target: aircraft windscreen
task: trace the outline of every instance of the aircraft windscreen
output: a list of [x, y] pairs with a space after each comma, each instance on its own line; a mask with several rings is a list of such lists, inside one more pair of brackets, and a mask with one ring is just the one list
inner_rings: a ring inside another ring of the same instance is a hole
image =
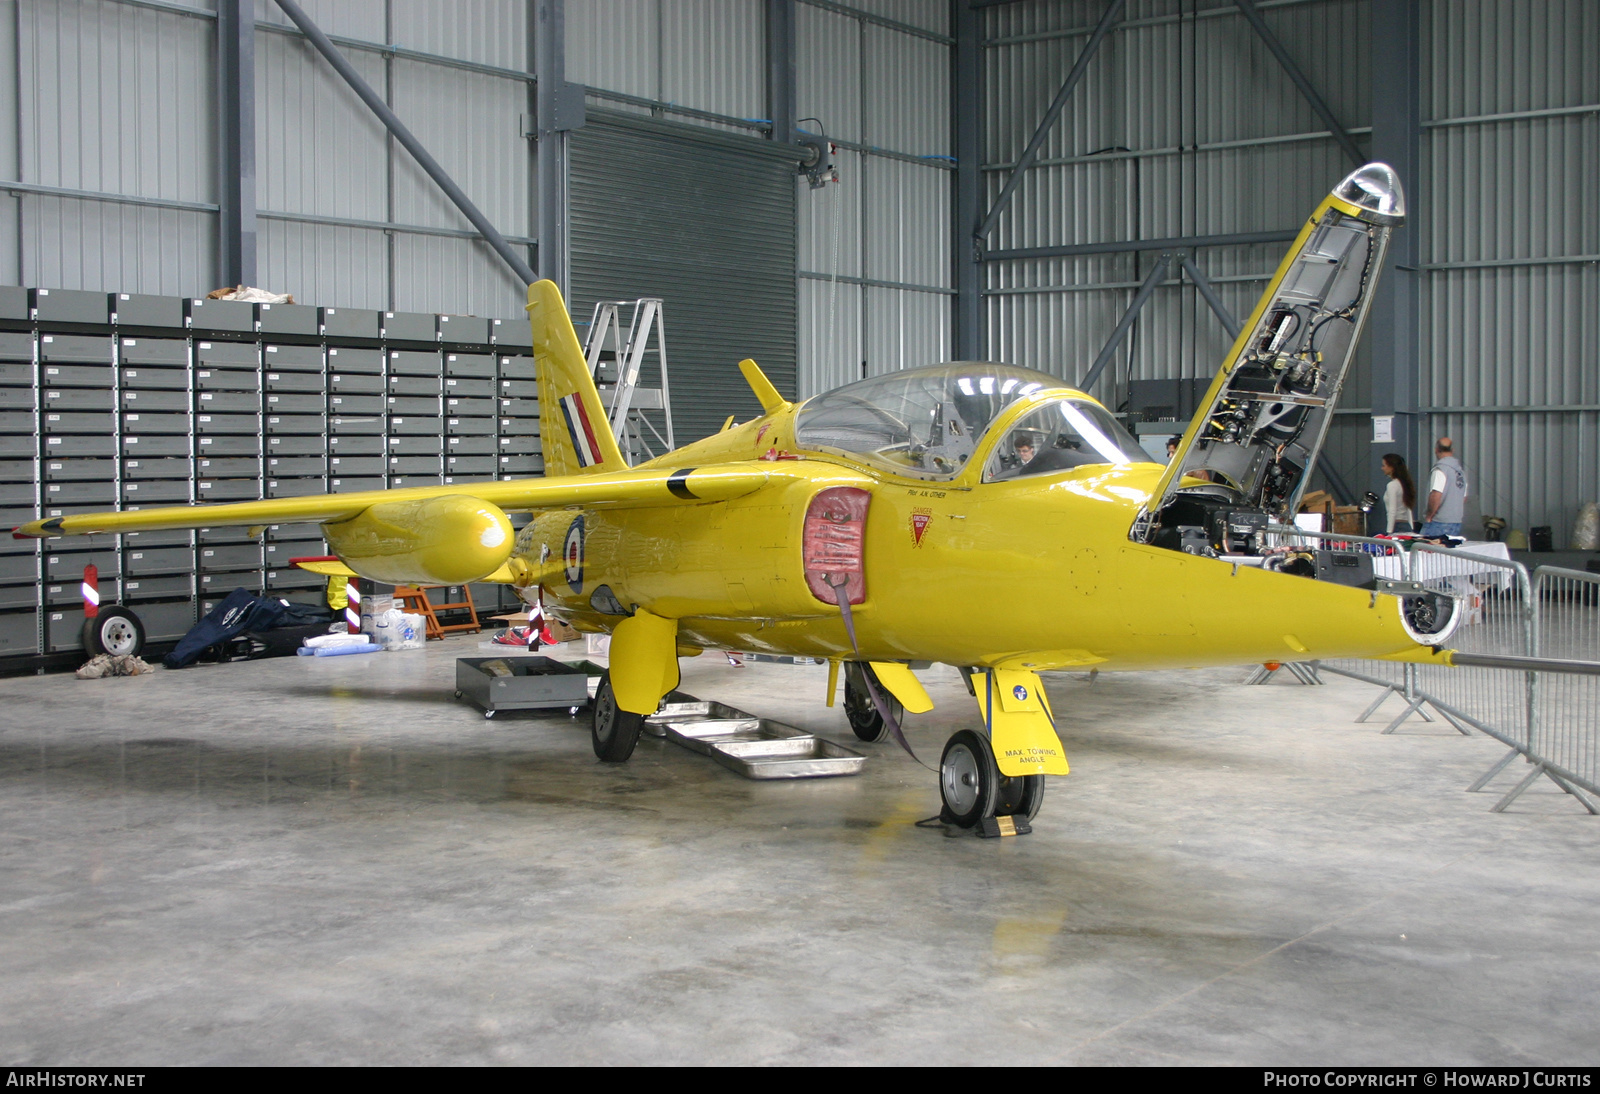
[[796, 422], [796, 443], [801, 448], [840, 451], [918, 478], [950, 478], [969, 461], [982, 434], [997, 415], [1016, 400], [1046, 388], [1067, 388], [1065, 381], [1031, 370], [1012, 366], [967, 362], [908, 369], [864, 380], [815, 397], [803, 405]]
[[1046, 404], [1023, 417], [998, 444], [985, 469], [984, 482], [1046, 474], [1085, 465], [1147, 463], [1152, 459], [1106, 410], [1088, 401], [1066, 399]]

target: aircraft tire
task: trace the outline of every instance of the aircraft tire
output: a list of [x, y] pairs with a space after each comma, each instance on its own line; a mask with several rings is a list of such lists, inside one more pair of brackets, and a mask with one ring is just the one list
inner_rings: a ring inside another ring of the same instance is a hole
[[949, 738], [942, 753], [939, 772], [942, 806], [941, 819], [947, 823], [970, 829], [984, 819], [995, 815], [1000, 777], [992, 749], [986, 737], [972, 730], [960, 730]]
[[[877, 709], [866, 687], [865, 677], [873, 672], [869, 665], [857, 663], [847, 665], [844, 704], [847, 719], [855, 735], [864, 742], [876, 743], [888, 740], [890, 735], [889, 726]], [[872, 680], [897, 721], [903, 717], [904, 709], [897, 699], [878, 683], [874, 674]]]
[[82, 642], [87, 655], [137, 656], [141, 651], [146, 637], [143, 625], [133, 611], [114, 605], [101, 608], [96, 618], [85, 620], [82, 630]]
[[1001, 774], [997, 791], [996, 816], [1007, 815], [1032, 820], [1041, 808], [1045, 790], [1046, 779], [1044, 775], [1006, 776]]
[[637, 744], [646, 716], [625, 711], [618, 707], [609, 679], [609, 671], [601, 676], [594, 701], [591, 739], [595, 754], [602, 762], [621, 763], [629, 759]]

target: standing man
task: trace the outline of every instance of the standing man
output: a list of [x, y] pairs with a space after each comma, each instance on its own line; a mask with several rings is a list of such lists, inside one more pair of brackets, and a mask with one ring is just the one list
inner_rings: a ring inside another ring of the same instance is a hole
[[1435, 445], [1436, 462], [1431, 471], [1423, 525], [1421, 535], [1428, 538], [1446, 535], [1460, 537], [1465, 501], [1468, 491], [1468, 483], [1463, 467], [1453, 452], [1452, 438], [1440, 437]]

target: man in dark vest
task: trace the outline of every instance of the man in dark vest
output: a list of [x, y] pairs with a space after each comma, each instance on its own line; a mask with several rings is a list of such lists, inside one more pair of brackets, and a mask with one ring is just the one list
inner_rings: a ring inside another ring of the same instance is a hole
[[1435, 451], [1436, 461], [1430, 475], [1424, 522], [1421, 532], [1422, 537], [1461, 536], [1464, 502], [1468, 492], [1468, 482], [1463, 467], [1453, 452], [1453, 440], [1447, 436], [1437, 440]]

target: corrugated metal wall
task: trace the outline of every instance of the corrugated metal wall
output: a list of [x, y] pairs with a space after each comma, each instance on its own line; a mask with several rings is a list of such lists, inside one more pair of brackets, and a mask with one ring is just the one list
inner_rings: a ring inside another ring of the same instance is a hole
[[[746, 421], [761, 414], [760, 405], [736, 370], [741, 358], [754, 358], [781, 393], [792, 396], [795, 386], [796, 305], [793, 167], [768, 142], [615, 113], [608, 118], [597, 111], [570, 141], [571, 308], [582, 331], [597, 301], [662, 297], [675, 440], [680, 444], [715, 433], [730, 413]], [[660, 384], [652, 352], [639, 382], [648, 388]]]
[[[1406, 181], [1426, 263], [1422, 291], [1422, 402], [1433, 413], [1429, 431], [1457, 437], [1486, 511], [1506, 515], [1517, 528], [1549, 522], [1563, 543], [1578, 505], [1597, 495], [1600, 371], [1594, 334], [1600, 319], [1600, 110], [1600, 7], [1587, 0], [1507, 4], [1492, 0], [1427, 0], [1423, 5], [1423, 177]], [[1107, 39], [988, 243], [996, 249], [1293, 228], [1350, 166], [1234, 5], [1174, 0], [1129, 0], [1124, 21]], [[986, 267], [990, 355], [1072, 378], [1083, 376], [1157, 256], [1121, 254], [995, 263]], [[1105, 8], [1103, 0], [1023, 0], [986, 13], [986, 180], [990, 202]], [[1343, 123], [1363, 142], [1370, 121], [1369, 0], [1282, 0], [1257, 6]], [[1095, 393], [1114, 403], [1124, 398], [1128, 379], [1210, 375], [1226, 348], [1226, 335], [1190, 286], [1170, 277], [1154, 297]], [[1236, 316], [1245, 316], [1282, 253], [1282, 245], [1203, 248], [1196, 260]], [[1353, 483], [1362, 483], [1370, 456], [1368, 360], [1360, 353], [1325, 457]]]
[[[1436, 416], [1429, 429], [1459, 436], [1485, 506], [1519, 525], [1552, 523], [1563, 541], [1577, 504], [1596, 495], [1600, 392], [1593, 328], [1600, 324], [1600, 8], [1592, 0], [1424, 0], [1423, 178], [1408, 181], [1423, 240], [1423, 400]], [[206, 0], [161, 9], [110, 0], [0, 0], [0, 98], [18, 122], [1, 133], [0, 280], [42, 286], [190, 294], [213, 288], [216, 245], [215, 19]], [[989, 242], [997, 247], [1291, 228], [1347, 166], [1318, 121], [1231, 3], [1215, 0], [1132, 0]], [[841, 143], [838, 184], [799, 192], [799, 392], [804, 395], [859, 376], [949, 355], [949, 8], [932, 0], [800, 0], [796, 16], [798, 112]], [[517, 315], [519, 287], [296, 35], [270, 0], [257, 0], [260, 281], [316, 304]], [[532, 235], [530, 149], [520, 132], [527, 103], [527, 0], [483, 0], [464, 10], [435, 0], [310, 0], [306, 8], [331, 33], [374, 45], [346, 50], [509, 236]], [[751, 0], [568, 0], [568, 76], [594, 89], [594, 102], [747, 133], [760, 132], [765, 114], [764, 6]], [[1149, 268], [1149, 254], [995, 263], [986, 271], [990, 356], [1080, 377]], [[1103, 0], [1024, 0], [985, 9], [986, 175], [990, 200], [1105, 6]], [[1358, 140], [1369, 120], [1368, 0], [1259, 0], [1265, 17]], [[1099, 392], [1115, 402], [1128, 378], [1208, 374], [1224, 349], [1222, 332], [1188, 286], [1172, 280], [1159, 291]], [[1245, 313], [1280, 250], [1260, 245], [1205, 249], [1197, 258], [1236, 314]], [[1329, 452], [1351, 474], [1367, 456], [1365, 358], [1360, 359]]]
[[950, 56], [945, 5], [882, 1], [855, 5], [864, 15], [801, 4], [797, 8], [797, 111], [804, 129], [842, 142], [835, 159], [840, 181], [815, 191], [802, 187], [800, 194], [800, 395], [807, 396], [868, 375], [945, 360], [951, 356], [951, 216]]
[[[198, 296], [216, 287], [218, 166], [215, 5], [181, 4], [165, 11], [111, 0], [6, 0], [0, 9], [0, 91], [17, 123], [0, 134], [0, 180], [21, 185], [0, 196], [0, 280], [27, 285]], [[311, 304], [501, 316], [520, 314], [521, 288], [436, 188], [269, 0], [255, 0], [259, 283]], [[307, 13], [340, 42], [347, 56], [506, 235], [521, 240], [531, 235], [531, 151], [520, 121], [528, 109], [526, 0], [479, 0], [466, 20], [454, 6], [426, 0], [306, 0]]]
[[1423, 250], [1422, 402], [1432, 409], [1433, 433], [1452, 436], [1476, 482], [1482, 512], [1506, 516], [1516, 528], [1550, 524], [1558, 547], [1568, 542], [1578, 506], [1600, 495], [1600, 184], [1600, 6], [1586, 0], [1507, 4], [1486, 0], [1435, 0], [1424, 9], [1423, 113], [1433, 122], [1424, 131]]
[[[258, 205], [261, 211], [260, 259], [263, 281], [324, 305], [506, 317], [519, 315], [526, 292], [433, 182], [299, 34], [272, 0], [257, 0]], [[529, 112], [527, 0], [474, 0], [467, 19], [457, 7], [421, 0], [303, 0], [305, 11], [327, 34], [409, 51], [399, 54], [351, 46], [344, 50], [351, 62], [501, 232], [516, 243], [532, 236], [531, 145], [522, 134], [522, 116]]]
[[[1293, 229], [1349, 167], [1277, 63], [1232, 5], [1211, 9], [1172, 0], [1137, 0], [1127, 5], [1125, 19], [1106, 39], [989, 240], [991, 249]], [[989, 264], [988, 313], [992, 355], [1075, 380], [1085, 373], [1157, 256], [1122, 254]], [[985, 182], [990, 204], [1104, 10], [1101, 0], [1055, 3], [1033, 0], [992, 9], [987, 18]], [[1268, 20], [1348, 128], [1366, 126], [1371, 109], [1366, 97], [1365, 4], [1357, 0], [1261, 5]], [[1191, 287], [1170, 277], [1151, 301], [1124, 349], [1094, 392], [1112, 403], [1122, 399], [1129, 379], [1209, 375], [1227, 346], [1226, 334]], [[1206, 248], [1195, 259], [1235, 315], [1246, 314], [1283, 253], [1280, 245]]]
[[[814, 191], [799, 181], [799, 342], [797, 388], [802, 397], [872, 373], [943, 360], [950, 354], [950, 219], [949, 44], [946, 5], [926, 0], [868, 0], [849, 4], [799, 2], [796, 11], [797, 112], [803, 129], [841, 143], [835, 159], [840, 181]], [[594, 104], [656, 113], [688, 123], [758, 132], [766, 113], [764, 5], [745, 0], [567, 0], [568, 78], [590, 85]]]

